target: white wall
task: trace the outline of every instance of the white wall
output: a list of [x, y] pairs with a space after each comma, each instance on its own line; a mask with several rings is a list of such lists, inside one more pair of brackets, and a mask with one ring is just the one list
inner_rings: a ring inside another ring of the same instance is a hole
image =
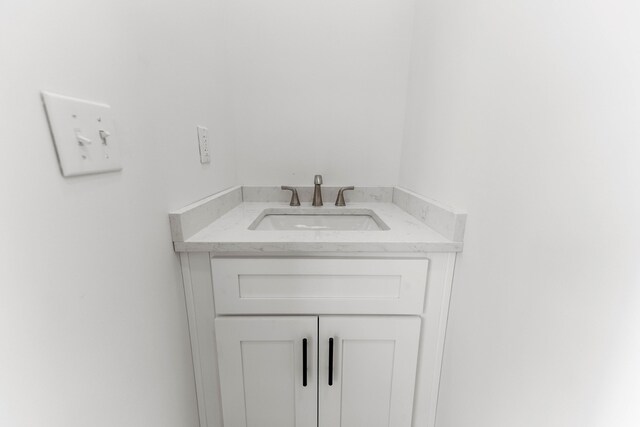
[[[220, 68], [222, 52], [218, 4], [208, 0], [182, 2], [46, 0], [5, 0], [0, 3], [0, 309], [0, 425], [16, 427], [53, 426], [67, 427], [106, 426], [197, 426], [197, 411], [180, 268], [171, 244], [167, 211], [236, 184], [234, 150], [228, 134], [225, 100], [217, 95], [225, 82]], [[64, 179], [60, 174], [39, 95], [41, 89], [112, 104], [124, 147], [124, 170], [120, 173]], [[195, 124], [211, 127], [214, 163], [206, 167], [199, 164]]]
[[327, 185], [390, 185], [397, 181], [404, 116], [412, 30], [414, 0], [225, 0], [225, 28], [230, 97], [234, 118], [234, 136], [237, 143], [240, 181], [245, 184], [280, 184], [312, 185], [314, 173], [323, 173]]
[[[439, 427], [635, 426], [640, 423], [638, 397], [640, 346], [640, 230], [635, 220], [640, 215], [638, 119], [640, 108], [639, 6], [630, 0], [450, 2], [419, 0], [411, 70], [409, 64], [414, 0], [230, 1], [147, 2], [10, 0], [0, 3], [0, 357], [0, 426], [195, 426], [197, 417], [182, 288], [168, 230], [167, 211], [240, 182], [252, 184], [309, 184], [314, 173], [323, 173], [328, 184], [394, 184], [399, 173], [401, 185], [469, 211], [465, 251], [458, 261], [438, 416]], [[124, 172], [70, 179], [60, 177], [39, 95], [41, 89], [111, 103], [124, 141]], [[211, 127], [214, 162], [208, 166], [198, 164], [195, 124]], [[402, 163], [399, 159], [408, 71], [411, 71]]]
[[438, 411], [438, 427], [630, 427], [640, 425], [640, 224], [640, 83], [640, 4], [631, 0], [532, 1], [524, 0], [457, 1], [419, 0], [406, 131], [399, 184], [469, 211], [464, 253], [457, 264]]

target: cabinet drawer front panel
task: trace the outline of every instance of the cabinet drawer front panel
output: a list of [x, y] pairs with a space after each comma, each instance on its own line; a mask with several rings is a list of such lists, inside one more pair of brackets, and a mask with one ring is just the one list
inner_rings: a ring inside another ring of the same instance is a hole
[[325, 314], [422, 314], [428, 267], [428, 260], [421, 259], [247, 259], [213, 258], [212, 263], [214, 294], [217, 314], [289, 314], [302, 313]]
[[401, 276], [384, 276], [364, 275], [356, 276], [298, 275], [239, 275], [239, 295], [240, 299], [253, 298], [293, 298], [297, 299], [314, 298], [335, 298], [338, 294], [340, 298], [378, 298], [397, 299], [400, 295]]

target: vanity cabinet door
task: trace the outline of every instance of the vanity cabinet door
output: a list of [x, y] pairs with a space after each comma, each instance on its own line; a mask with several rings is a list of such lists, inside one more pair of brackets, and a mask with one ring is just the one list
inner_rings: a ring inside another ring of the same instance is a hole
[[416, 317], [321, 316], [319, 323], [319, 427], [411, 427], [420, 327], [420, 318]]
[[217, 340], [224, 427], [317, 427], [317, 317], [296, 316], [292, 317], [245, 317], [217, 318], [215, 322]]

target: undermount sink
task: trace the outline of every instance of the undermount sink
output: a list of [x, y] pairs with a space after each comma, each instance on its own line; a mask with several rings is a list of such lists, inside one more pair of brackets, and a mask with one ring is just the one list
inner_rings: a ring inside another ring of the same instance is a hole
[[323, 209], [303, 209], [265, 209], [250, 226], [249, 230], [290, 230], [313, 231], [380, 231], [389, 229], [371, 209], [352, 209], [346, 212], [342, 209]]

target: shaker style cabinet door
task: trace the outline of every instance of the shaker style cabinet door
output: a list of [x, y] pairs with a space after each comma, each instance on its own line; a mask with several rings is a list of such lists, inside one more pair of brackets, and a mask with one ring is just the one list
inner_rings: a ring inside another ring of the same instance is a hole
[[215, 322], [216, 328], [224, 427], [317, 427], [317, 317], [296, 316], [292, 317], [247, 317], [217, 318]]
[[415, 379], [419, 344], [420, 318], [416, 317], [321, 316], [319, 323], [319, 398], [318, 427], [411, 427]]

